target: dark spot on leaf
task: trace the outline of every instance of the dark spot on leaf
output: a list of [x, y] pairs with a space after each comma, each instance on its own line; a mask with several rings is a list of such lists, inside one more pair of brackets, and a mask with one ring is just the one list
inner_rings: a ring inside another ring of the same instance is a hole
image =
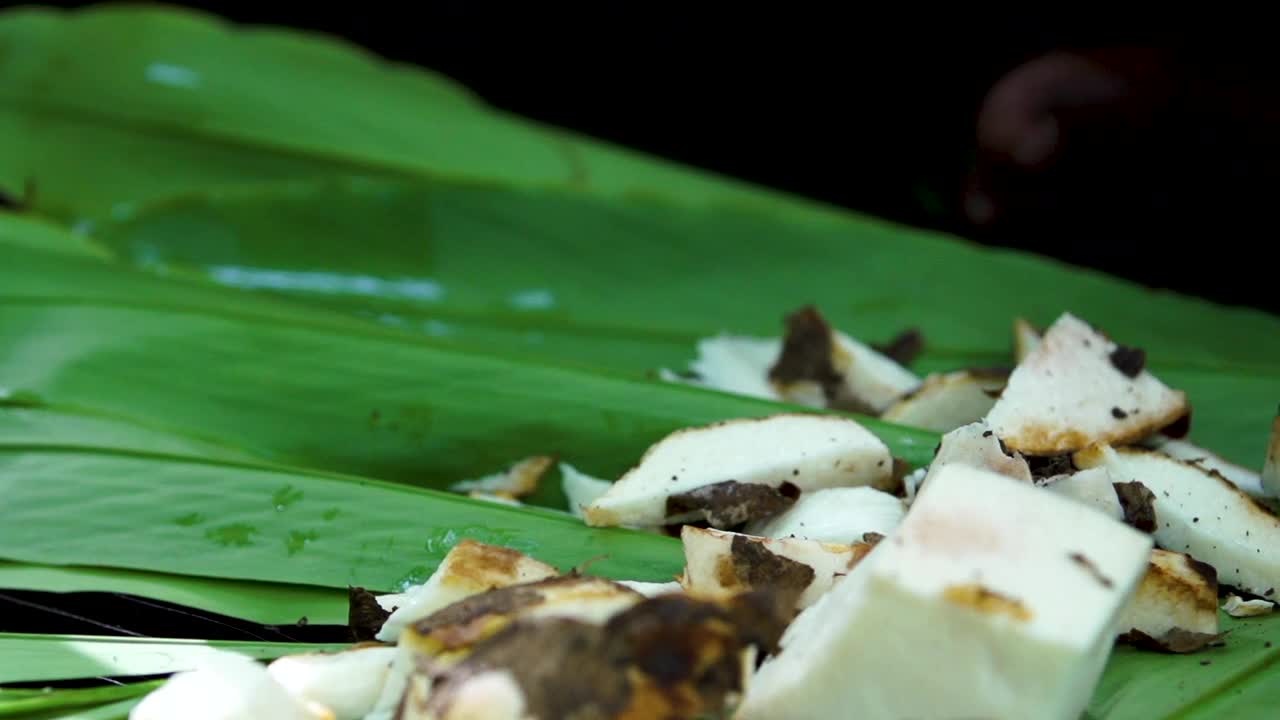
[[1211, 664], [1211, 660], [1207, 659], [1203, 659], [1205, 660], [1201, 660], [1199, 664], [1202, 666], [1207, 666]]
[[204, 515], [198, 512], [193, 512], [178, 517], [173, 520], [174, 524], [184, 527], [190, 527], [202, 523], [207, 519]]
[[1120, 420], [1126, 419], [1129, 415], [1124, 410], [1118, 407], [1113, 407], [1111, 410], [1111, 414], [1113, 418]]

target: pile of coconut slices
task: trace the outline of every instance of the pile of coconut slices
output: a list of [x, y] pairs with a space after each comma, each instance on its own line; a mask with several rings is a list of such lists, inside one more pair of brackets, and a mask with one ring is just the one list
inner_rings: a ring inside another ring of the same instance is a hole
[[[685, 571], [669, 583], [621, 582], [556, 568], [513, 549], [462, 540], [424, 584], [388, 596], [352, 589], [351, 624], [360, 645], [343, 653], [290, 655], [265, 666], [237, 657], [174, 677], [137, 707], [132, 718], [431, 719], [741, 718], [758, 719], [902, 718], [1077, 719], [1086, 705], [1118, 640], [1153, 652], [1190, 653], [1231, 640], [1220, 631], [1219, 608], [1236, 617], [1269, 613], [1280, 578], [1280, 521], [1266, 505], [1280, 490], [1278, 419], [1261, 476], [1183, 441], [1190, 413], [1187, 398], [1149, 373], [1142, 350], [1123, 346], [1069, 313], [1043, 332], [1015, 323], [1017, 366], [1011, 370], [962, 370], [919, 378], [905, 367], [920, 337], [909, 333], [887, 347], [872, 347], [833, 329], [813, 307], [789, 315], [785, 336], [776, 340], [720, 336], [703, 341], [692, 374], [666, 374], [666, 379], [823, 408], [845, 409], [944, 434], [930, 465], [912, 472], [865, 426], [838, 414], [795, 412], [684, 429], [659, 440], [615, 483], [558, 464], [572, 512], [592, 527], [620, 526], [679, 536], [684, 546]], [[458, 492], [518, 505], [557, 464], [555, 458], [534, 456], [498, 474], [454, 486]]]

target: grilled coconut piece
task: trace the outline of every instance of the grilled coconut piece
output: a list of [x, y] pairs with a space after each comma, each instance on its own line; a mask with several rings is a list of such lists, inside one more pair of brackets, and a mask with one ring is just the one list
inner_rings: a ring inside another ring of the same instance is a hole
[[675, 431], [650, 448], [637, 465], [585, 508], [585, 521], [592, 526], [634, 526], [647, 527], [701, 521], [722, 530], [775, 515], [789, 508], [801, 493], [829, 487], [852, 486], [893, 487], [895, 464], [887, 446], [875, 435], [853, 419], [830, 416], [784, 413], [763, 418], [739, 419]]
[[1121, 445], [1138, 442], [1186, 417], [1190, 410], [1185, 393], [1168, 387], [1145, 369], [1145, 354], [1139, 349], [1121, 346], [1069, 313], [1060, 317], [1049, 329], [1038, 346], [1015, 368], [1002, 394], [985, 420], [1008, 448], [1028, 456], [1052, 456], [1079, 451], [1095, 444]]
[[[1079, 717], [1091, 697], [1114, 644], [1116, 623], [1146, 570], [1152, 545], [1150, 537], [1073, 501], [991, 471], [954, 462], [941, 468], [924, 486], [903, 523], [817, 604], [802, 613], [784, 634], [780, 652], [767, 659], [753, 679], [737, 716], [743, 720], [783, 718], [801, 720], [840, 717], [934, 717], [942, 707], [949, 717]], [[920, 649], [933, 665], [947, 669], [920, 682]]]

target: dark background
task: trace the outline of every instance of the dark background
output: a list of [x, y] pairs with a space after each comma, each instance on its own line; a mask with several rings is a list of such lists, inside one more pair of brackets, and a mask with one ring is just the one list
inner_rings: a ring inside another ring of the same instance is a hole
[[[985, 243], [1023, 248], [1099, 269], [1156, 287], [1280, 311], [1268, 270], [1277, 150], [1277, 95], [1266, 25], [1246, 16], [1200, 14], [1186, 22], [1164, 15], [1123, 20], [1110, 15], [1072, 14], [1037, 5], [1037, 13], [998, 12], [945, 16], [924, 7], [908, 7], [893, 16], [824, 12], [777, 3], [727, 11], [618, 3], [573, 7], [473, 2], [382, 6], [370, 3], [319, 5], [179, 3], [210, 10], [236, 21], [285, 25], [339, 35], [394, 60], [419, 64], [451, 76], [500, 108], [669, 158], [906, 223], [953, 232]], [[1130, 80], [1122, 97], [1056, 114], [1064, 127], [1083, 126], [1061, 136], [1059, 154], [1046, 167], [1009, 169], [995, 150], [978, 146], [976, 123], [984, 99], [1003, 75], [1045, 53], [1063, 49], [1089, 55], [1110, 73]], [[977, 163], [1000, 211], [992, 223], [977, 223], [965, 211], [965, 191]]]

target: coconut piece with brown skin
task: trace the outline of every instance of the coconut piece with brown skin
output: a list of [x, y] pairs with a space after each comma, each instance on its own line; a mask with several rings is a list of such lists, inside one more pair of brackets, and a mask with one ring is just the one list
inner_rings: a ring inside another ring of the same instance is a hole
[[985, 419], [1008, 448], [1030, 456], [1051, 456], [1078, 451], [1095, 444], [1123, 445], [1140, 441], [1186, 417], [1189, 411], [1185, 393], [1168, 387], [1145, 369], [1145, 356], [1142, 350], [1121, 346], [1067, 312], [1050, 327], [1039, 344], [1014, 370], [1002, 395]]
[[[408, 697], [400, 717], [404, 720], [487, 718], [684, 718], [719, 715], [741, 697], [757, 655], [774, 649], [789, 617], [770, 593], [750, 593], [716, 602], [675, 595], [649, 599], [620, 613], [601, 626], [564, 618], [521, 620], [478, 643], [466, 657], [449, 667], [420, 667], [421, 685], [431, 685], [424, 702]], [[473, 714], [460, 714], [465, 705]]]
[[958, 428], [943, 436], [922, 485], [926, 486], [935, 471], [950, 464], [961, 464], [990, 470], [1020, 481], [1032, 483], [1032, 474], [1027, 462], [1019, 453], [1008, 451], [994, 432], [984, 422], [976, 422]]
[[962, 370], [927, 376], [920, 387], [891, 406], [881, 415], [881, 419], [891, 423], [945, 433], [965, 425], [982, 420], [992, 408], [1007, 379], [1008, 372], [973, 370]]
[[697, 597], [719, 598], [751, 590], [771, 589], [797, 595], [797, 608], [802, 609], [811, 605], [873, 549], [869, 543], [839, 544], [792, 538], [765, 538], [736, 533], [685, 526], [681, 533], [686, 562], [681, 582], [686, 592]]
[[892, 454], [882, 440], [854, 420], [835, 416], [784, 413], [763, 418], [739, 419], [675, 431], [648, 449], [639, 463], [585, 509], [585, 522], [593, 526], [657, 526], [704, 520], [713, 527], [722, 528], [773, 516], [789, 508], [801, 493], [829, 487], [860, 486], [891, 488], [894, 482]]
[[1261, 484], [1264, 492], [1271, 497], [1280, 497], [1280, 415], [1277, 415], [1272, 424], [1272, 431], [1264, 462], [1264, 467], [1261, 477]]
[[900, 523], [906, 512], [905, 502], [894, 495], [868, 487], [828, 488], [805, 493], [787, 510], [769, 519], [749, 523], [743, 530], [745, 534], [770, 538], [796, 538], [831, 543], [855, 544], [867, 533], [888, 534]]
[[1115, 483], [1109, 471], [1104, 466], [1067, 474], [1054, 476], [1040, 483], [1047, 491], [1067, 497], [1090, 506], [1118, 521], [1125, 521], [1125, 510], [1114, 487]]
[[507, 470], [477, 479], [460, 481], [451, 485], [448, 490], [458, 493], [468, 494], [473, 497], [482, 496], [493, 496], [506, 499], [516, 499], [530, 495], [536, 491], [541, 480], [556, 463], [555, 456], [539, 455], [523, 459], [511, 465]]
[[1207, 470], [1216, 471], [1251, 497], [1266, 498], [1271, 495], [1264, 489], [1261, 476], [1255, 471], [1231, 462], [1208, 450], [1195, 445], [1185, 440], [1172, 438], [1159, 434], [1143, 442], [1144, 446], [1161, 452], [1177, 459], [1199, 465]]
[[612, 483], [583, 473], [573, 466], [566, 463], [561, 463], [562, 485], [570, 512], [581, 519], [584, 515], [584, 508], [608, 491]]
[[[767, 659], [751, 681], [737, 720], [826, 720], [830, 718], [1079, 718], [1092, 696], [1115, 643], [1115, 623], [1145, 573], [1152, 545], [1149, 537], [1065, 498], [987, 470], [953, 462], [940, 468], [925, 485], [903, 523], [813, 607], [801, 614], [784, 635], [780, 652]], [[920, 674], [922, 659], [940, 671]]]
[[785, 400], [813, 405], [818, 398], [824, 399], [827, 407], [873, 415], [881, 414], [900, 398], [918, 388], [921, 382], [919, 377], [889, 357], [868, 345], [832, 328], [816, 307], [806, 306], [786, 316], [786, 336], [777, 359], [768, 369], [768, 379], [777, 394]]
[[[1175, 647], [1184, 652], [1199, 649], [1185, 641], [1199, 635], [1206, 646], [1218, 637], [1220, 628], [1217, 600], [1218, 588], [1216, 573], [1211, 566], [1197, 561], [1187, 554], [1158, 549], [1152, 550], [1148, 568], [1137, 590], [1117, 622], [1119, 634], [1132, 642], [1134, 632], [1157, 642], [1164, 638], [1180, 637], [1185, 640], [1180, 643], [1164, 642], [1171, 649]], [[1139, 644], [1148, 645], [1145, 639]]]
[[1163, 549], [1187, 553], [1215, 568], [1219, 582], [1269, 599], [1280, 585], [1280, 559], [1274, 551], [1280, 544], [1280, 519], [1214, 471], [1151, 450], [1133, 447], [1118, 448], [1096, 447], [1074, 454], [1074, 463], [1081, 468], [1106, 467], [1117, 483], [1136, 482], [1151, 492], [1155, 543]]
[[458, 600], [496, 588], [559, 576], [557, 569], [512, 549], [464, 539], [453, 547], [427, 582], [402, 594], [401, 604], [385, 621], [375, 638], [383, 642], [395, 642], [405, 627]]
[[577, 575], [565, 575], [542, 580], [499, 588], [467, 597], [440, 609], [411, 625], [401, 634], [400, 643], [421, 654], [433, 657], [465, 653], [473, 645], [509, 624], [518, 620], [551, 617], [571, 618], [584, 623], [601, 624], [614, 615], [644, 600], [644, 595], [615, 581], [597, 577]]

